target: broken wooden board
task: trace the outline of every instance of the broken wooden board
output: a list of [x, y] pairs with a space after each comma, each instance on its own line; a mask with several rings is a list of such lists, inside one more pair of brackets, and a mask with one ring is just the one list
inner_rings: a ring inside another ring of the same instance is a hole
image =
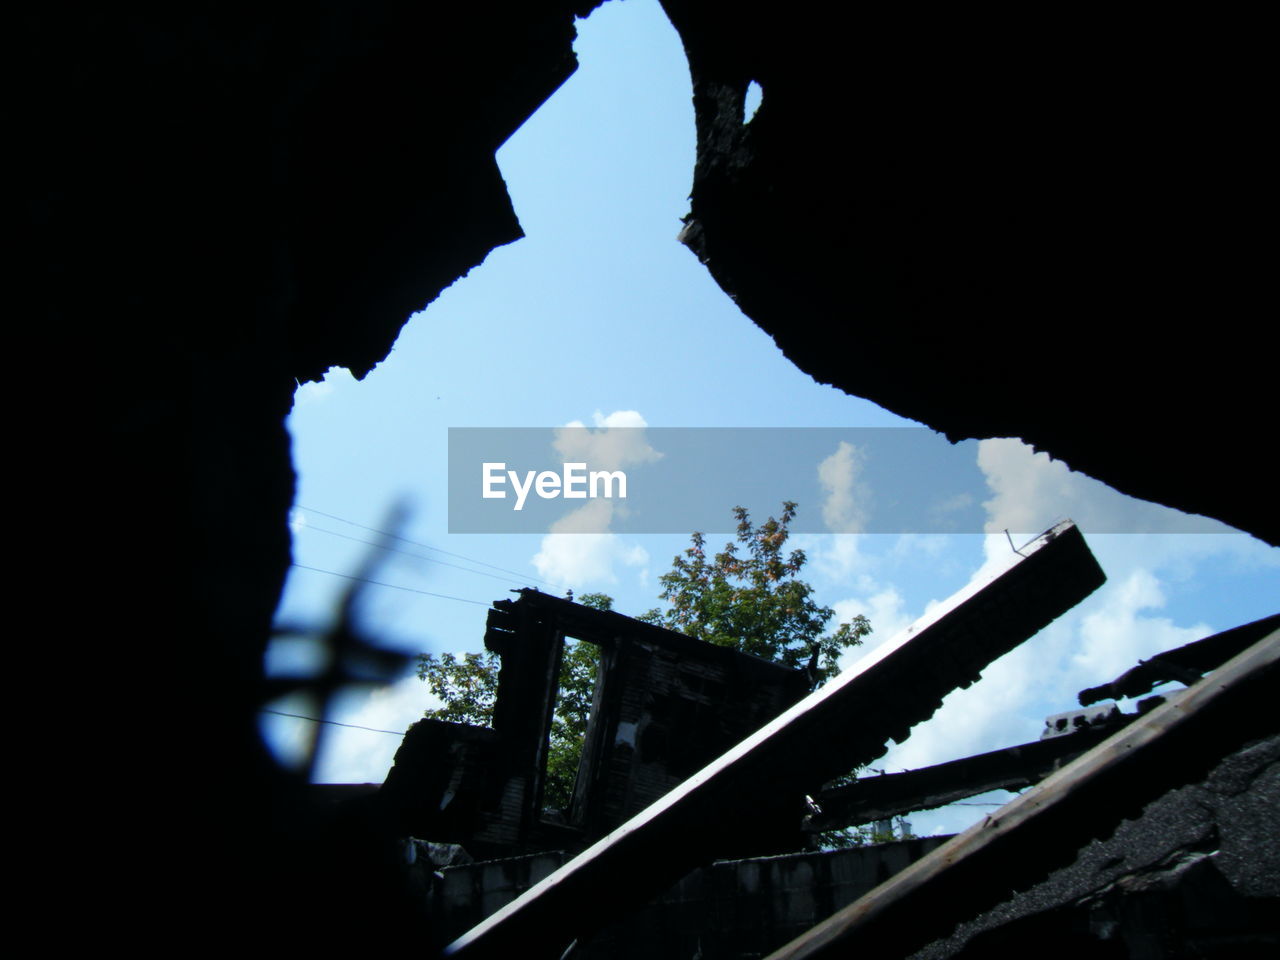
[[1137, 697], [1164, 683], [1174, 681], [1189, 685], [1253, 644], [1259, 639], [1280, 627], [1280, 614], [1275, 614], [1158, 654], [1132, 668], [1107, 684], [1081, 691], [1077, 698], [1082, 707], [1104, 700]]
[[1083, 729], [1061, 737], [1035, 741], [914, 770], [862, 778], [854, 782], [820, 792], [814, 799], [821, 811], [806, 819], [804, 831], [814, 833], [857, 825], [942, 806], [997, 789], [1014, 790], [1034, 785], [1135, 719], [1139, 714], [1122, 714], [1101, 727]]

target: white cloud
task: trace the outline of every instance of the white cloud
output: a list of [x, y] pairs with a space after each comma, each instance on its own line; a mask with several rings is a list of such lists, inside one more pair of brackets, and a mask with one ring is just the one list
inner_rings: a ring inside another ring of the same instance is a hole
[[592, 500], [553, 523], [551, 532], [542, 538], [539, 551], [533, 556], [532, 561], [541, 578], [578, 589], [594, 585], [618, 583], [617, 566], [638, 568], [644, 577], [650, 557], [644, 547], [622, 540], [618, 535], [607, 532], [615, 507], [612, 500]]
[[578, 589], [618, 582], [617, 567], [635, 568], [642, 580], [647, 577], [649, 554], [643, 547], [623, 540], [614, 533], [552, 533], [543, 537], [540, 550], [531, 560], [543, 579]]
[[1160, 581], [1147, 569], [1134, 569], [1123, 581], [1108, 588], [1102, 606], [1081, 618], [1079, 647], [1071, 658], [1071, 675], [1077, 678], [1080, 687], [1091, 686], [1112, 679], [1136, 664], [1138, 660], [1209, 635], [1214, 630], [1202, 623], [1186, 628], [1178, 627], [1168, 618], [1142, 615], [1142, 611], [1162, 609], [1166, 601]]
[[[917, 727], [907, 741], [891, 748], [885, 762], [889, 769], [917, 768], [1038, 738], [1044, 716], [1075, 707], [1078, 691], [1110, 680], [1145, 658], [1210, 634], [1213, 630], [1203, 623], [1181, 628], [1167, 618], [1143, 613], [1162, 608], [1166, 600], [1161, 583], [1150, 570], [1138, 567], [1116, 577], [1080, 605], [989, 666], [978, 685], [949, 694], [933, 719]], [[985, 538], [986, 559], [974, 579], [987, 576], [1007, 562], [1008, 545], [1003, 534]]]
[[[608, 530], [616, 511], [623, 511], [626, 507], [611, 499], [593, 499], [554, 522], [531, 561], [542, 578], [577, 589], [618, 582], [617, 566], [636, 568], [642, 579], [647, 579], [648, 552], [637, 544], [626, 542]], [[592, 418], [596, 429], [588, 428], [579, 420], [556, 430], [555, 449], [567, 462], [586, 462], [589, 469], [614, 470], [659, 459], [663, 455], [650, 446], [643, 431], [647, 424], [639, 411], [625, 410], [604, 415], [597, 410]]]
[[412, 676], [385, 687], [353, 694], [339, 701], [331, 719], [372, 729], [356, 729], [334, 726], [327, 726], [324, 747], [317, 768], [316, 779], [320, 782], [383, 782], [403, 737], [379, 731], [403, 731], [422, 718], [425, 710], [437, 705], [426, 683]]
[[1118, 576], [1138, 567], [1148, 567], [1166, 583], [1172, 584], [1195, 580], [1200, 565], [1211, 560], [1217, 569], [1244, 573], [1280, 568], [1280, 551], [1246, 534], [1240, 533], [1185, 535], [1153, 534], [1129, 535], [1105, 534], [1088, 536], [1089, 545], [1105, 570]]
[[865, 529], [867, 518], [867, 506], [870, 495], [868, 486], [859, 480], [866, 456], [854, 446], [846, 441], [841, 441], [835, 452], [821, 462], [818, 467], [818, 476], [820, 484], [827, 494], [822, 507], [823, 518], [829, 530], [839, 533], [856, 533]]
[[965, 510], [972, 506], [974, 501], [973, 495], [967, 492], [961, 492], [932, 504], [930, 511], [936, 518], [945, 519], [948, 515]]
[[[909, 739], [900, 745], [891, 745], [886, 756], [872, 765], [889, 769], [917, 768], [1028, 740], [1038, 735], [1040, 716], [1032, 702], [1049, 697], [1055, 709], [1069, 708], [1077, 689], [1044, 691], [1044, 678], [1052, 673], [1068, 649], [1070, 634], [1060, 621], [986, 668], [983, 681], [966, 690], [956, 690], [947, 696], [933, 719], [915, 727]], [[846, 654], [841, 665], [846, 668], [932, 611], [947, 598], [932, 598], [920, 613], [908, 609], [902, 595], [895, 587], [879, 585], [868, 575], [862, 586], [872, 585], [871, 591], [832, 604], [843, 621], [857, 612], [867, 616], [875, 631], [861, 646]], [[968, 579], [963, 591], [993, 579], [1018, 560], [1004, 532], [984, 536], [982, 561]], [[903, 552], [938, 549], [936, 541], [929, 539], [895, 545]]]
[[822, 576], [836, 582], [843, 582], [865, 571], [873, 561], [860, 552], [861, 538], [856, 534], [835, 534], [816, 536], [799, 536], [795, 538], [798, 546], [805, 550], [807, 556], [812, 561], [817, 572]]
[[1070, 517], [1086, 532], [1176, 532], [1190, 529], [1230, 531], [1225, 525], [1121, 494], [1100, 482], [1068, 468], [1063, 462], [1054, 460], [1017, 439], [987, 439], [979, 442], [977, 462], [993, 495], [984, 505], [988, 514], [985, 530], [990, 532], [1006, 530], [1030, 534], [1042, 532], [1060, 520]]
[[918, 555], [931, 562], [936, 561], [946, 553], [951, 542], [946, 534], [930, 534], [908, 533], [898, 535], [890, 552], [890, 556], [898, 563]]
[[663, 455], [652, 448], [645, 435], [646, 421], [637, 411], [615, 411], [606, 416], [597, 411], [593, 418], [596, 429], [589, 428], [580, 421], [573, 421], [555, 431], [554, 449], [568, 462], [585, 462], [591, 470], [615, 470], [660, 459]]
[[846, 669], [856, 661], [905, 629], [914, 619], [906, 610], [903, 596], [894, 587], [886, 587], [864, 598], [850, 598], [832, 603], [837, 622], [844, 623], [859, 615], [865, 615], [872, 626], [872, 633], [865, 638], [862, 644], [845, 652], [840, 659], [841, 670]]
[[[1051, 664], [1057, 661], [1063, 642], [1071, 633], [1051, 628], [987, 666], [980, 682], [967, 689], [957, 689], [948, 695], [932, 719], [914, 728], [910, 737], [903, 744], [891, 746], [883, 764], [890, 769], [913, 769], [1024, 742], [1038, 737], [1043, 716], [1056, 709], [1070, 709], [1077, 688], [1054, 679]], [[1044, 702], [1047, 708], [1032, 706]]]

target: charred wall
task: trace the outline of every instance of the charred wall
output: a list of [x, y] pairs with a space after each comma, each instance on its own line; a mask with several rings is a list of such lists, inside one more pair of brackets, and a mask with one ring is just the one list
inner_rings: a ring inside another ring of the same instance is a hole
[[[409, 729], [379, 797], [395, 827], [393, 833], [461, 843], [472, 854], [486, 859], [550, 850], [577, 852], [634, 816], [808, 693], [805, 673], [609, 611], [600, 611], [526, 588], [517, 600], [498, 600], [489, 613], [485, 644], [502, 659], [491, 729], [426, 719]], [[559, 665], [566, 637], [599, 646], [599, 667], [571, 808], [549, 811], [545, 797], [547, 747], [558, 690]], [[781, 841], [785, 850], [802, 846], [798, 815], [794, 823], [758, 831], [751, 849], [769, 853]]]
[[1072, 865], [960, 926], [955, 933], [914, 954], [915, 960], [1021, 957], [1055, 943], [1059, 955], [1194, 957], [1252, 958], [1272, 955], [1280, 941], [1275, 917], [1280, 901], [1280, 843], [1275, 835], [1274, 812], [1280, 799], [1280, 737], [1271, 735], [1230, 752], [1207, 777], [1164, 795], [1134, 820], [1123, 823], [1113, 834], [1084, 846]]
[[[1255, 318], [1272, 298], [1255, 236], [1267, 192], [1257, 25], [1231, 18], [1106, 12], [927, 10], [832, 4], [797, 14], [777, 7], [753, 17], [726, 0], [662, 0], [682, 37], [693, 77], [699, 151], [684, 239], [720, 285], [796, 364], [814, 377], [937, 429], [952, 439], [1014, 436], [1127, 493], [1224, 520], [1276, 544], [1280, 534], [1251, 450], [1274, 415], [1274, 356], [1259, 344]], [[754, 119], [743, 115], [744, 96], [751, 80], [764, 92]]]
[[[293, 497], [290, 441], [283, 424], [297, 380], [317, 378], [332, 364], [363, 377], [386, 353], [406, 319], [497, 247], [521, 237], [493, 152], [574, 71], [573, 18], [595, 4], [568, 1], [474, 5], [404, 2], [42, 6], [17, 17], [18, 273], [28, 311], [23, 326], [49, 337], [44, 355], [55, 366], [34, 411], [47, 446], [58, 452], [51, 472], [108, 517], [94, 566], [104, 605], [90, 607], [99, 621], [68, 632], [71, 650], [42, 655], [41, 671], [82, 678], [77, 707], [92, 703], [127, 710], [125, 725], [147, 725], [146, 745], [75, 726], [54, 749], [57, 767], [78, 785], [62, 795], [81, 805], [86, 784], [147, 784], [147, 797], [92, 791], [97, 840], [120, 860], [142, 866], [113, 887], [129, 909], [111, 909], [102, 930], [128, 919], [129, 937], [161, 935], [135, 914], [136, 904], [179, 925], [186, 919], [212, 937], [235, 936], [209, 913], [239, 915], [238, 926], [292, 938], [311, 931], [329, 945], [345, 925], [362, 927], [401, 909], [376, 883], [353, 880], [395, 855], [376, 845], [316, 838], [366, 836], [368, 823], [310, 816], [295, 783], [274, 768], [257, 736], [263, 653], [290, 556], [287, 514]], [[211, 837], [200, 872], [175, 884], [161, 864], [169, 863], [176, 836]], [[71, 392], [75, 414], [55, 416], [54, 397]], [[81, 451], [81, 421], [88, 419], [94, 444]]]

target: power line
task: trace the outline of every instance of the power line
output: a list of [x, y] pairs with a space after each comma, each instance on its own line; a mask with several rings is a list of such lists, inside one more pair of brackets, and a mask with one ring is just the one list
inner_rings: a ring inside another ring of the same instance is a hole
[[286, 717], [307, 720], [313, 722], [389, 734], [400, 737], [405, 736], [405, 731], [397, 731], [375, 728], [306, 716], [265, 708], [261, 708], [260, 712]]
[[300, 564], [296, 562], [291, 562], [291, 566], [303, 569], [335, 576], [354, 581], [377, 585], [433, 597], [453, 600], [488, 607], [491, 603], [487, 601], [479, 601], [417, 589], [323, 569]]
[[527, 582], [522, 578], [500, 575], [472, 569], [413, 552], [399, 549], [395, 547], [325, 529], [309, 523], [303, 529], [313, 530], [396, 553], [433, 563], [492, 578], [508, 583], [522, 583]]
[[413, 540], [393, 533], [368, 526], [298, 504], [293, 507], [305, 513], [312, 513], [413, 545], [495, 570], [517, 577], [521, 581], [530, 580], [550, 586], [558, 590], [566, 589], [565, 585], [553, 583], [530, 574], [517, 572]]

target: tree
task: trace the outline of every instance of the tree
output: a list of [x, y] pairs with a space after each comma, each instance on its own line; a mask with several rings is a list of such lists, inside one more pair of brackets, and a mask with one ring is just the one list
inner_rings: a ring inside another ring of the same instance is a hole
[[[660, 578], [668, 610], [653, 609], [638, 618], [713, 643], [806, 670], [815, 688], [839, 672], [838, 658], [843, 651], [861, 642], [872, 626], [860, 615], [824, 634], [835, 613], [812, 599], [813, 587], [798, 577], [808, 558], [801, 549], [783, 553], [797, 504], [787, 501], [780, 516], [754, 527], [745, 508], [735, 506], [736, 540], [708, 559], [702, 533], [691, 534], [691, 546], [674, 558], [672, 570]], [[549, 740], [545, 801], [548, 806], [568, 809], [591, 707], [599, 651], [592, 643], [566, 643], [559, 676], [560, 690]], [[425, 712], [427, 717], [488, 726], [492, 721], [499, 661], [495, 654], [419, 656], [418, 673], [445, 706]], [[577, 602], [600, 609], [612, 609], [612, 599], [604, 594], [583, 594]]]
[[497, 655], [487, 651], [483, 653], [464, 653], [460, 659], [453, 654], [446, 653], [437, 658], [431, 654], [418, 654], [418, 677], [428, 683], [431, 693], [443, 702], [443, 707], [429, 709], [425, 715], [430, 718], [479, 726], [491, 726], [496, 695], [500, 662]]
[[815, 688], [839, 672], [838, 658], [845, 649], [860, 643], [872, 628], [861, 614], [824, 636], [825, 628], [835, 614], [833, 608], [820, 606], [812, 599], [813, 587], [798, 576], [808, 558], [801, 549], [783, 553], [797, 505], [787, 500], [780, 519], [770, 518], [758, 527], [752, 525], [746, 508], [734, 507], [737, 522], [736, 543], [726, 544], [725, 549], [708, 560], [703, 534], [693, 533], [691, 546], [673, 560], [673, 570], [659, 578], [664, 587], [660, 597], [671, 605], [667, 611], [652, 610], [639, 618], [706, 641], [807, 670]]

